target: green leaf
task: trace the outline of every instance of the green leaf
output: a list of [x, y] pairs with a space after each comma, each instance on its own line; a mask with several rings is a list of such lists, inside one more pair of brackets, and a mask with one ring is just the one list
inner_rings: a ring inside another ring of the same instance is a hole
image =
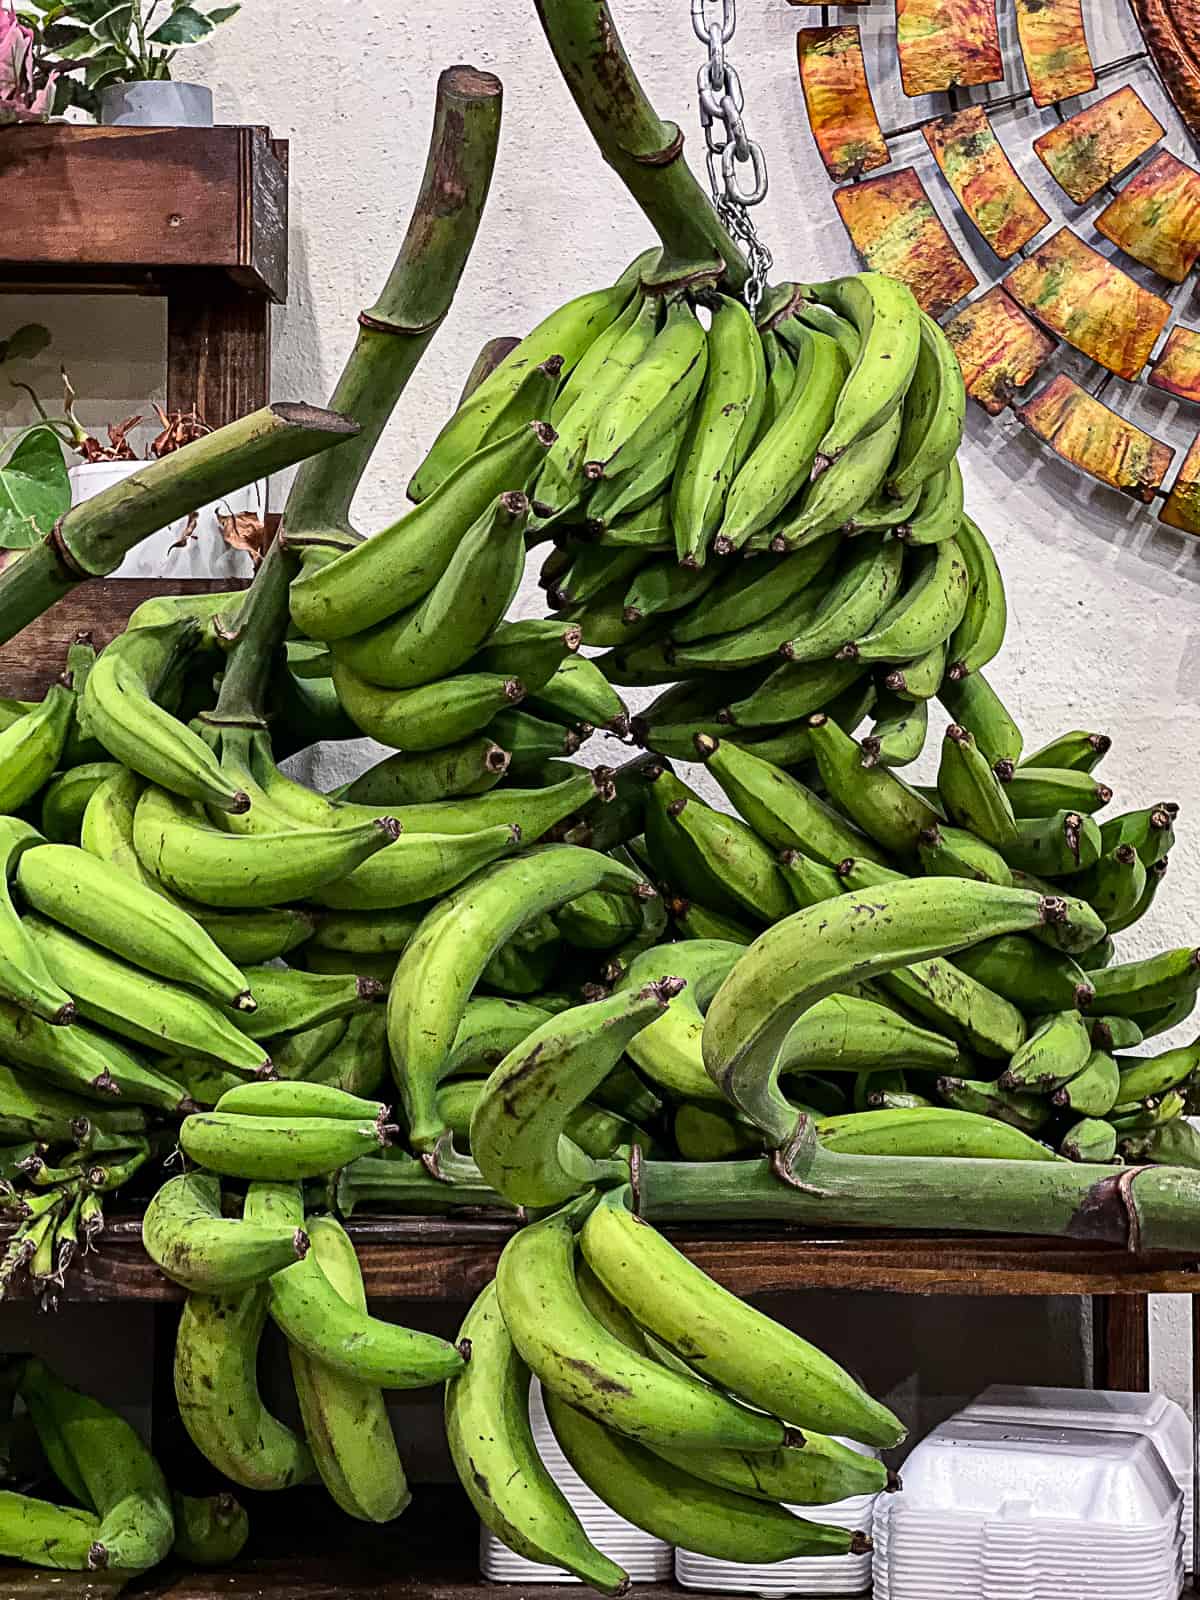
[[84, 73], [84, 83], [86, 88], [97, 89], [105, 83], [121, 78], [128, 71], [128, 59], [124, 54], [114, 51], [109, 51], [92, 58]]
[[240, 11], [241, 4], [233, 4], [214, 8], [207, 13], [209, 21], [214, 27], [229, 19]]
[[113, 6], [91, 24], [90, 31], [94, 38], [102, 42], [123, 45], [128, 38], [132, 24], [133, 12], [133, 4], [126, 3]]
[[100, 48], [95, 37], [89, 32], [84, 32], [73, 41], [56, 48], [55, 53], [56, 57], [65, 61], [86, 59], [98, 53]]
[[70, 506], [71, 495], [69, 478], [58, 438], [50, 428], [35, 427], [17, 445], [0, 471], [0, 548], [28, 548], [46, 536]]
[[48, 347], [51, 341], [49, 330], [40, 324], [30, 323], [21, 326], [14, 330], [5, 343], [5, 358], [9, 360], [28, 360], [33, 359]]
[[149, 37], [152, 42], [173, 45], [185, 45], [197, 42], [213, 31], [213, 23], [192, 5], [183, 3]]

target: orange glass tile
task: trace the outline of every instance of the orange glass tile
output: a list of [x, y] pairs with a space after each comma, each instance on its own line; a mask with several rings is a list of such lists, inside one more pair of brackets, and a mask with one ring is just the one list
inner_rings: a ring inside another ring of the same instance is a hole
[[896, 36], [902, 83], [905, 93], [911, 97], [960, 87], [1002, 81], [1004, 74], [997, 24], [995, 0], [896, 0]]
[[922, 130], [929, 148], [967, 215], [996, 254], [1007, 260], [1038, 233], [1051, 219], [1023, 183], [1005, 153], [982, 106], [972, 106], [926, 123]]
[[1200, 435], [1190, 447], [1159, 517], [1159, 521], [1176, 529], [1195, 535], [1200, 535]]
[[1083, 205], [1164, 136], [1165, 129], [1133, 88], [1126, 86], [1089, 106], [1034, 140], [1033, 148], [1059, 186], [1073, 200]]
[[879, 126], [868, 83], [859, 29], [853, 26], [802, 28], [796, 37], [800, 77], [812, 132], [824, 165], [833, 181], [844, 181], [888, 164], [891, 157]]
[[1011, 404], [1016, 392], [1032, 381], [1058, 344], [1034, 323], [998, 285], [967, 305], [943, 328], [958, 357], [968, 395], [992, 415], [997, 415]]
[[1016, 0], [1017, 31], [1021, 50], [1035, 105], [1042, 107], [1096, 88], [1096, 76], [1089, 50], [1082, 12], [1082, 0]]
[[1173, 449], [1130, 423], [1089, 394], [1065, 374], [1059, 374], [1031, 400], [1014, 412], [1024, 425], [1065, 460], [1094, 479], [1148, 504], [1163, 481], [1175, 453]]
[[1182, 283], [1200, 256], [1200, 174], [1165, 150], [1136, 174], [1096, 220], [1095, 228], [1129, 255], [1171, 282]]
[[1172, 311], [1168, 302], [1147, 290], [1065, 227], [1012, 270], [1003, 285], [1015, 301], [1047, 328], [1109, 370], [1131, 381], [1140, 374]]
[[936, 318], [954, 306], [976, 286], [977, 281], [933, 207], [915, 169], [905, 168], [835, 191], [834, 200], [858, 253], [869, 268], [890, 274], [906, 283], [925, 310]]
[[1185, 400], [1200, 404], [1200, 331], [1179, 325], [1172, 329], [1161, 354], [1156, 360], [1148, 381], [1150, 385]]

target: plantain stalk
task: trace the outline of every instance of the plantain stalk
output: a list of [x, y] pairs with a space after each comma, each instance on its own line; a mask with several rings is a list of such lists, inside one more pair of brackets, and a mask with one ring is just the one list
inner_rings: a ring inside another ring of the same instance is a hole
[[1162, 1251], [1196, 1252], [1200, 1245], [1200, 1173], [1169, 1167], [1122, 1168], [1105, 1165], [842, 1155], [823, 1151], [810, 1124], [799, 1133], [793, 1149], [772, 1159], [711, 1163], [642, 1162], [636, 1175], [640, 1214], [656, 1224], [723, 1221], [943, 1231], [949, 1218], [954, 1231], [1061, 1238], [1109, 1244], [1135, 1252]]
[[297, 475], [285, 508], [284, 525], [290, 537], [351, 534], [351, 502], [383, 429], [415, 369], [449, 309], [478, 229], [491, 180], [500, 131], [502, 86], [494, 76], [463, 65], [445, 70], [439, 78], [432, 134], [422, 185], [401, 249], [376, 304], [360, 313], [357, 340], [331, 399], [331, 408], [354, 417], [360, 428], [356, 439], [334, 457], [307, 463]]
[[535, 0], [539, 17], [561, 73], [600, 151], [652, 224], [664, 248], [658, 267], [643, 276], [654, 287], [720, 276], [726, 289], [739, 294], [747, 278], [746, 260], [683, 159], [683, 134], [676, 124], [660, 120], [642, 89], [617, 34], [606, 0]]
[[358, 430], [345, 416], [303, 404], [280, 403], [260, 409], [192, 443], [180, 451], [146, 464], [131, 476], [67, 512], [46, 540], [0, 570], [0, 643], [4, 643], [81, 581], [114, 572], [129, 551], [157, 530], [194, 509], [347, 440]]

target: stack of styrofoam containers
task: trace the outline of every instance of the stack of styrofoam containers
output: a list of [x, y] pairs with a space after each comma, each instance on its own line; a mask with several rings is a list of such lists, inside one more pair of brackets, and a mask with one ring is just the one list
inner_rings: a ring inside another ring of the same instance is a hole
[[[872, 1559], [869, 1551], [863, 1555], [800, 1557], [775, 1563], [746, 1565], [724, 1561], [682, 1550], [675, 1551], [675, 1573], [677, 1581], [686, 1588], [722, 1594], [749, 1594], [767, 1597], [831, 1595], [850, 1596], [866, 1593], [871, 1587]], [[870, 1534], [877, 1495], [860, 1495], [827, 1506], [794, 1506], [789, 1509], [808, 1520]], [[841, 1442], [864, 1454], [876, 1454], [864, 1446], [844, 1438]]]
[[1031, 1423], [1035, 1425], [1140, 1433], [1151, 1440], [1183, 1495], [1182, 1517], [1185, 1570], [1193, 1572], [1193, 1451], [1192, 1428], [1185, 1410], [1178, 1404], [1162, 1394], [1054, 1388], [995, 1386], [987, 1389], [958, 1413], [959, 1417], [1006, 1423]]
[[1141, 1434], [954, 1418], [941, 1425], [915, 1448], [903, 1467], [904, 1490], [877, 1502], [874, 1525], [874, 1600], [1118, 1600], [1177, 1600], [1184, 1582], [1180, 1520], [1182, 1494], [1152, 1442]]
[[[542, 1399], [540, 1385], [535, 1378], [530, 1389], [530, 1422], [537, 1448], [545, 1466], [578, 1517], [592, 1544], [625, 1569], [634, 1583], [658, 1582], [671, 1577], [673, 1548], [622, 1519], [588, 1488], [566, 1459], [551, 1430]], [[580, 1581], [556, 1567], [534, 1563], [512, 1551], [487, 1528], [481, 1525], [480, 1564], [484, 1578], [494, 1583], [536, 1584], [558, 1584]]]

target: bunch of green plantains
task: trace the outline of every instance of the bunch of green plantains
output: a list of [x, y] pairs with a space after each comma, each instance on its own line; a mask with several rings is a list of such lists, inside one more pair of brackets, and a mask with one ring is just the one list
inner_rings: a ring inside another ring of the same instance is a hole
[[[369, 540], [351, 525], [350, 505], [383, 427], [449, 305], [479, 223], [499, 130], [498, 84], [465, 67], [443, 75], [425, 184], [397, 263], [359, 332], [328, 412], [279, 407], [211, 435], [68, 514], [52, 540], [0, 570], [0, 640], [166, 519], [269, 469], [301, 461], [282, 527], [247, 592], [149, 599], [98, 655], [82, 636], [44, 701], [0, 704], [0, 1280], [53, 1301], [115, 1204], [142, 1214], [146, 1250], [189, 1294], [176, 1349], [176, 1394], [191, 1438], [235, 1486], [277, 1490], [318, 1477], [348, 1515], [384, 1522], [409, 1499], [382, 1391], [446, 1383], [448, 1438], [468, 1496], [506, 1543], [614, 1593], [626, 1577], [592, 1547], [537, 1457], [526, 1409], [532, 1373], [567, 1458], [617, 1511], [673, 1544], [747, 1562], [857, 1549], [849, 1535], [786, 1511], [887, 1487], [887, 1469], [832, 1440], [893, 1446], [901, 1426], [826, 1356], [724, 1293], [659, 1234], [657, 1224], [720, 1220], [1044, 1234], [1195, 1254], [1200, 1231], [1200, 1148], [1185, 1115], [1200, 1050], [1144, 1047], [1191, 1015], [1200, 985], [1200, 951], [1118, 960], [1113, 940], [1148, 913], [1165, 873], [1178, 808], [1165, 802], [1098, 821], [1114, 796], [1096, 774], [1110, 740], [1081, 730], [1032, 752], [985, 675], [1006, 633], [1005, 589], [992, 550], [962, 506], [963, 387], [952, 351], [903, 286], [875, 274], [768, 290], [755, 318], [742, 305], [746, 265], [643, 99], [596, 0], [562, 0], [543, 21], [581, 107], [661, 236], [613, 285], [572, 300], [521, 341], [489, 345], [410, 488], [414, 509]], [[367, 1210], [436, 1215], [488, 1206], [520, 1224], [455, 1344], [372, 1317], [347, 1220]], [[161, 1478], [122, 1446], [97, 1480], [35, 1381], [27, 1402], [77, 1512], [11, 1502], [0, 1552], [68, 1565], [151, 1566], [172, 1540]], [[365, 733], [394, 751], [339, 792], [320, 793], [280, 768], [294, 752]], [[268, 1317], [288, 1343], [303, 1434], [266, 1411], [254, 1359]], [[646, 747], [616, 771], [571, 759], [599, 728]], [[511, 615], [532, 550], [551, 614]], [[702, 765], [732, 809], [711, 807], [675, 769]], [[939, 750], [928, 747], [933, 702], [952, 718]], [[622, 688], [662, 690], [632, 717]], [[925, 756], [930, 785], [900, 775]]]

